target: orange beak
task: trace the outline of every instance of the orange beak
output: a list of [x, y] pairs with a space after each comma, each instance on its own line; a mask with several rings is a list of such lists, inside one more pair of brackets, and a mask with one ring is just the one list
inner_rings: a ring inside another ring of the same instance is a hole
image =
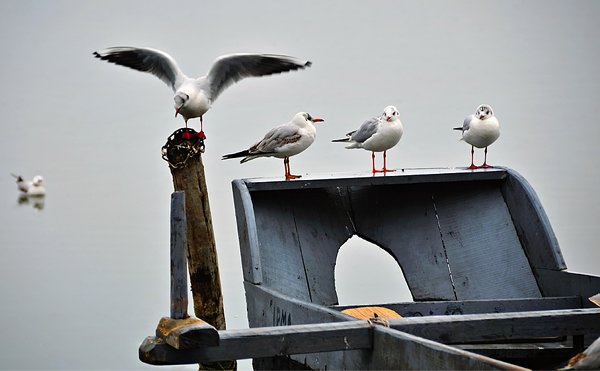
[[315, 122], [323, 122], [324, 120], [320, 118], [313, 118], [312, 121]]
[[176, 118], [179, 113], [180, 108], [176, 108], [175, 111], [175, 116]]

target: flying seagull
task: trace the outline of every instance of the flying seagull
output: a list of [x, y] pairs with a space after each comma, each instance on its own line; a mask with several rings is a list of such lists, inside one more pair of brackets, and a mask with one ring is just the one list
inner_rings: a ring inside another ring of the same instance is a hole
[[[487, 168], [492, 167], [487, 162], [487, 158], [488, 146], [495, 142], [500, 135], [500, 129], [498, 120], [495, 116], [491, 106], [483, 104], [478, 107], [475, 113], [466, 117], [463, 123], [462, 127], [456, 127], [452, 129], [462, 131], [462, 140], [471, 145], [471, 163], [468, 169]], [[480, 166], [476, 166], [473, 161], [474, 153], [474, 147], [481, 148], [485, 148], [484, 153], [484, 163]]]
[[[198, 134], [202, 139], [206, 138], [203, 131], [203, 115], [210, 109], [212, 104], [226, 88], [246, 77], [262, 76], [302, 69], [312, 66], [310, 61], [303, 61], [290, 56], [270, 54], [231, 54], [218, 57], [214, 62], [206, 75], [198, 78], [190, 78], [183, 73], [174, 59], [168, 54], [158, 49], [130, 47], [113, 47], [100, 51], [95, 51], [92, 55], [102, 60], [152, 74], [159, 78], [171, 88], [175, 94], [174, 99], [175, 117], [179, 114], [184, 118], [186, 129], [188, 120], [199, 117], [201, 125], [201, 130]], [[189, 133], [185, 132], [186, 136], [189, 139]]]
[[244, 163], [259, 157], [270, 157], [283, 158], [285, 175], [286, 180], [299, 178], [302, 176], [291, 174], [289, 163], [289, 157], [299, 154], [310, 146], [314, 142], [316, 135], [316, 129], [313, 123], [325, 121], [320, 118], [314, 118], [309, 114], [305, 112], [299, 112], [294, 116], [290, 122], [276, 127], [272, 129], [259, 141], [248, 149], [235, 153], [224, 155], [222, 160], [243, 157], [240, 163]]
[[[397, 108], [393, 106], [387, 106], [381, 116], [372, 117], [364, 122], [359, 129], [346, 134], [346, 138], [334, 140], [332, 142], [339, 142], [350, 143], [344, 148], [352, 149], [357, 148], [361, 148], [372, 152], [372, 173], [382, 172], [386, 173], [394, 170], [387, 169], [386, 160], [387, 156], [386, 152], [397, 144], [400, 140], [403, 134], [403, 126], [400, 120]], [[375, 169], [375, 152], [383, 152], [383, 167], [380, 171]]]

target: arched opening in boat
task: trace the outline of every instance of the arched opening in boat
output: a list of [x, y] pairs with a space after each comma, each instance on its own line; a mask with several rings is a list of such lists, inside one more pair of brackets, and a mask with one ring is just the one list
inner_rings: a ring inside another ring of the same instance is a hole
[[335, 286], [339, 305], [359, 305], [392, 303], [412, 301], [412, 297], [402, 271], [399, 265], [392, 255], [380, 247], [359, 237], [354, 235], [340, 247], [336, 260], [335, 271]]

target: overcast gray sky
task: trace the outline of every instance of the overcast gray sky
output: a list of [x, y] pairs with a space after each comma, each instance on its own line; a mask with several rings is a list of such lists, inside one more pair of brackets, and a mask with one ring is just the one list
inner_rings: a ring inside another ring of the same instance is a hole
[[[203, 76], [216, 56], [236, 52], [261, 52], [286, 54], [313, 61], [313, 67], [304, 71], [244, 81], [227, 89], [204, 117], [208, 148], [204, 157], [224, 287], [229, 328], [246, 326], [241, 271], [230, 183], [235, 178], [283, 176], [282, 160], [260, 159], [241, 165], [236, 161], [220, 161], [221, 155], [247, 148], [272, 127], [288, 121], [299, 110], [325, 119], [311, 148], [290, 160], [293, 173], [329, 174], [370, 170], [370, 153], [329, 143], [391, 104], [398, 107], [406, 131], [399, 145], [388, 153], [389, 167], [453, 167], [469, 165], [469, 149], [451, 129], [483, 102], [492, 105], [501, 125], [501, 138], [490, 147], [489, 163], [515, 168], [532, 184], [549, 216], [570, 269], [600, 275], [597, 225], [600, 218], [598, 150], [600, 104], [599, 2], [589, 1], [291, 1], [215, 2], [193, 1], [5, 1], [0, 2], [0, 46], [2, 50], [0, 97], [0, 189], [2, 194], [0, 233], [2, 278], [0, 293], [7, 304], [0, 311], [0, 323], [13, 341], [0, 341], [0, 368], [108, 369], [144, 368], [137, 360], [137, 348], [143, 337], [151, 334], [160, 316], [168, 314], [168, 202], [172, 188], [169, 171], [159, 155], [166, 138], [184, 122], [173, 117], [172, 92], [155, 77], [94, 59], [91, 52], [107, 47], [125, 45], [154, 47], [170, 53], [188, 76]], [[43, 211], [16, 206], [16, 188], [9, 172], [45, 176], [49, 194]], [[27, 324], [15, 325], [22, 316], [33, 319]], [[197, 130], [198, 120], [189, 122]]]

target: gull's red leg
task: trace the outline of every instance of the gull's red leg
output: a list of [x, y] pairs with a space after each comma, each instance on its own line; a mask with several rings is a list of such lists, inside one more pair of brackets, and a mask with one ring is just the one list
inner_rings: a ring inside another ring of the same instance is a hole
[[491, 165], [487, 164], [487, 157], [488, 147], [485, 147], [484, 154], [484, 162], [482, 166], [480, 167], [484, 168], [488, 168], [492, 167]]
[[203, 130], [203, 119], [201, 115], [200, 117], [201, 129], [199, 133], [197, 133], [197, 136], [202, 140], [206, 139], [206, 136]]
[[191, 139], [191, 134], [189, 133], [188, 126], [188, 119], [185, 119], [185, 125], [186, 131], [182, 134], [182, 138], [187, 140]]
[[477, 169], [478, 167], [474, 165], [474, 146], [472, 146], [471, 153], [471, 165], [467, 168], [472, 169]]
[[379, 171], [375, 169], [375, 152], [372, 152], [372, 173], [376, 173]]
[[284, 163], [286, 167], [286, 172], [285, 177], [286, 175], [286, 180], [292, 179], [296, 179], [302, 177], [299, 175], [295, 175], [291, 174], [291, 171], [289, 163], [289, 157], [287, 157], [284, 159]]
[[386, 152], [388, 151], [384, 151], [383, 154], [383, 161], [384, 165], [383, 166], [383, 170], [381, 170], [385, 173], [388, 172], [392, 172], [396, 170], [388, 170], [387, 167], [387, 163], [386, 159], [387, 157]]

